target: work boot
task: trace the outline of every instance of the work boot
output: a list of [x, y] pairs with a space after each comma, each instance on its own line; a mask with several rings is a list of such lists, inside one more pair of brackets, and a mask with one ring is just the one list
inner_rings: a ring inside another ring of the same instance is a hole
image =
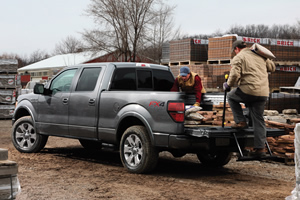
[[249, 127], [248, 126], [246, 122], [241, 122], [237, 124], [236, 123], [230, 127], [237, 129], [241, 129]]
[[252, 157], [257, 158], [261, 158], [266, 156], [266, 153], [264, 149], [257, 149], [254, 151], [249, 152], [249, 156]]

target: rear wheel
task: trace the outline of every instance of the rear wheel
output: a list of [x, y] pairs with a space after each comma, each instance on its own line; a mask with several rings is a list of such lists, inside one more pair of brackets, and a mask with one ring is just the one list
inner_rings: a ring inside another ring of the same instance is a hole
[[34, 153], [38, 152], [45, 147], [46, 144], [48, 139], [48, 136], [44, 135], [39, 135], [41, 134], [36, 133], [33, 121], [31, 117], [32, 116], [26, 116], [19, 119], [13, 124], [12, 131], [12, 136], [11, 134], [12, 142], [13, 144], [18, 151], [25, 153]]
[[149, 136], [145, 127], [141, 126], [132, 126], [127, 129], [124, 133], [121, 139], [120, 150], [120, 155], [123, 165], [129, 172], [136, 173], [145, 173], [149, 172], [155, 168], [157, 164], [158, 158], [158, 152], [156, 148], [152, 144]]
[[232, 156], [232, 153], [227, 151], [218, 151], [216, 152], [201, 152], [197, 154], [197, 156], [200, 161], [204, 166], [211, 167], [221, 167], [227, 164], [230, 160]]

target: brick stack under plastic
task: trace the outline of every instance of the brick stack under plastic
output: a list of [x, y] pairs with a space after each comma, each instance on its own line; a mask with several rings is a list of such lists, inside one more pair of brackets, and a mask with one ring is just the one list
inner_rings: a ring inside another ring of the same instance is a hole
[[14, 110], [14, 105], [16, 100], [17, 86], [18, 88], [17, 80], [18, 74], [17, 76], [18, 62], [16, 59], [0, 59], [0, 119], [7, 119], [12, 118], [12, 117]]

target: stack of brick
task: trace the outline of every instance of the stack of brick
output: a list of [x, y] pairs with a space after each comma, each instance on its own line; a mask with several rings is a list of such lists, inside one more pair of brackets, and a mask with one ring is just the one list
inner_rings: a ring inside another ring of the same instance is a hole
[[[204, 118], [200, 120], [188, 121], [186, 121], [186, 124], [191, 125], [197, 125], [216, 126], [222, 126], [223, 116], [224, 103], [221, 103], [217, 105], [213, 105], [213, 110], [211, 111], [197, 111], [197, 113], [201, 114]], [[234, 122], [232, 110], [227, 102], [225, 108], [225, 113], [224, 126], [232, 126]]]
[[297, 112], [295, 109], [286, 109], [288, 110], [283, 110], [283, 114], [280, 115], [283, 120], [278, 120], [274, 119], [274, 121], [269, 120], [265, 120], [267, 128], [268, 127], [285, 129], [286, 133], [287, 134], [282, 136], [276, 137], [268, 137], [267, 140], [272, 151], [274, 155], [280, 158], [284, 159], [285, 163], [288, 164], [294, 164], [294, 157], [295, 149], [294, 144], [295, 134], [294, 132], [295, 124], [300, 122], [300, 118], [296, 118], [298, 117]]
[[195, 42], [195, 40], [190, 38], [186, 39], [180, 40], [174, 40], [170, 42], [170, 48], [169, 46], [170, 54], [170, 65], [188, 65], [190, 64], [199, 62], [200, 63], [206, 63], [207, 59], [208, 45], [203, 39], [204, 42]]
[[2, 119], [11, 118], [13, 114], [14, 109], [14, 105], [16, 100], [17, 86], [18, 88], [17, 82], [18, 74], [17, 76], [18, 62], [16, 59], [0, 59], [0, 118]]
[[234, 55], [231, 51], [233, 42], [236, 41], [236, 36], [227, 36], [225, 37], [209, 38], [208, 49], [208, 63], [216, 63], [213, 61], [230, 61]]
[[269, 76], [269, 82], [270, 92], [275, 91], [279, 91], [280, 89], [280, 87], [287, 87], [294, 86], [298, 79], [300, 75], [300, 73], [299, 72], [295, 72], [279, 71], [277, 69], [274, 73], [270, 73]]
[[[258, 43], [270, 50], [276, 57], [274, 60], [275, 62], [280, 64], [284, 61], [300, 61], [300, 40], [285, 40], [281, 39], [259, 38], [254, 38], [239, 36], [231, 35], [233, 36], [228, 36], [213, 38], [209, 38], [208, 51], [208, 64], [216, 63], [223, 64], [220, 61], [230, 61], [235, 54], [231, 52], [232, 47], [232, 43], [237, 40], [241, 40], [245, 41], [248, 47], [252, 46], [254, 43]], [[214, 62], [218, 61], [220, 62]]]

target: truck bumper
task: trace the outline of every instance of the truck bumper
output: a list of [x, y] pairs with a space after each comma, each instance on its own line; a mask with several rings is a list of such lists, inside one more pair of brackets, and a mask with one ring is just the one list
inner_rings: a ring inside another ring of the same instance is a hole
[[[242, 147], [253, 147], [254, 138], [253, 129], [251, 128], [241, 130], [233, 129], [229, 127], [200, 127], [194, 128], [185, 128], [185, 132], [181, 135], [163, 134], [154, 134], [155, 140], [155, 146], [160, 147], [164, 147], [173, 149], [188, 150], [192, 151], [203, 150], [207, 150], [219, 148], [222, 149], [230, 149], [231, 151], [235, 151], [237, 147], [233, 134], [234, 132], [239, 142]], [[273, 129], [267, 128], [267, 137], [273, 137], [283, 135], [285, 134], [284, 130], [280, 129]]]

